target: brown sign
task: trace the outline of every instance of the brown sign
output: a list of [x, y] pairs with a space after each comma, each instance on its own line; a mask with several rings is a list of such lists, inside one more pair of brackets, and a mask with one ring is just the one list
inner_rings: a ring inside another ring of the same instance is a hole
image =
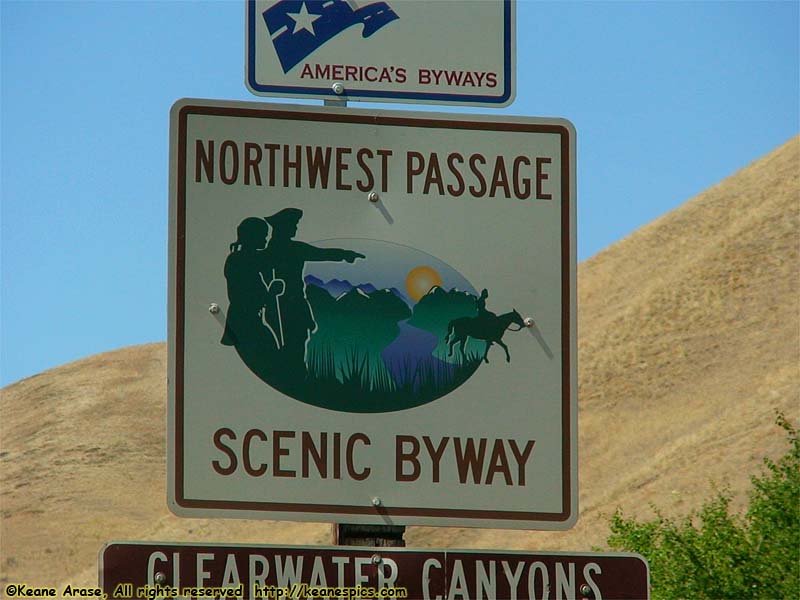
[[104, 548], [100, 557], [100, 584], [108, 598], [258, 598], [281, 599], [338, 598], [404, 598], [418, 600], [587, 599], [649, 599], [649, 571], [645, 559], [636, 554], [548, 553], [332, 547], [215, 545], [135, 543], [111, 543]]

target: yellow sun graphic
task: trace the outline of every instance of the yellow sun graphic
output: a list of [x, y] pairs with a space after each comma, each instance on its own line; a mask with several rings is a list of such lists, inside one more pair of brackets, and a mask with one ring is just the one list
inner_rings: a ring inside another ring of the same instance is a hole
[[438, 272], [430, 266], [419, 266], [410, 270], [406, 277], [406, 289], [410, 297], [416, 302], [429, 291], [434, 286], [441, 286], [443, 282]]

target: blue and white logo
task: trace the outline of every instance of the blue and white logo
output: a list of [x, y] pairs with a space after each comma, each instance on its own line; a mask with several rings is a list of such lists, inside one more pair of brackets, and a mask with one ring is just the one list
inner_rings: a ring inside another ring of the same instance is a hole
[[353, 25], [364, 24], [362, 37], [367, 38], [389, 23], [400, 18], [385, 1], [369, 3], [355, 10], [347, 0], [282, 0], [262, 13], [284, 74], [328, 41]]

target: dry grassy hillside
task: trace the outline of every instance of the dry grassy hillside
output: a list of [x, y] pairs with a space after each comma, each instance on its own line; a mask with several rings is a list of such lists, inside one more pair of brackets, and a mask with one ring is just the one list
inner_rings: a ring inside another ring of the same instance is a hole
[[[684, 513], [712, 493], [711, 482], [726, 483], [740, 494], [765, 455], [776, 457], [784, 451], [784, 437], [773, 421], [776, 408], [797, 422], [800, 393], [800, 223], [800, 137], [794, 140], [579, 266], [580, 480], [581, 516], [575, 529], [564, 533], [422, 528], [410, 528], [406, 536], [409, 545], [531, 549], [587, 550], [605, 541], [607, 516], [618, 506], [629, 514], [648, 515], [650, 502], [670, 513]], [[98, 355], [29, 378], [3, 389], [0, 420], [2, 580], [47, 585], [92, 583], [96, 578], [96, 555], [103, 542], [115, 539], [218, 541], [313, 544], [330, 542], [329, 525], [174, 518], [166, 508], [165, 436], [166, 360], [164, 344], [151, 344]]]

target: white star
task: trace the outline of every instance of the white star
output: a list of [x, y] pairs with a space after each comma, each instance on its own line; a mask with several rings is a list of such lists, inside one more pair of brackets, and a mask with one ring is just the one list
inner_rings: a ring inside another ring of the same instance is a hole
[[315, 35], [313, 24], [322, 15], [309, 13], [305, 2], [303, 2], [299, 13], [287, 13], [288, 16], [296, 22], [292, 33], [295, 34], [304, 29], [308, 31], [313, 35]]

